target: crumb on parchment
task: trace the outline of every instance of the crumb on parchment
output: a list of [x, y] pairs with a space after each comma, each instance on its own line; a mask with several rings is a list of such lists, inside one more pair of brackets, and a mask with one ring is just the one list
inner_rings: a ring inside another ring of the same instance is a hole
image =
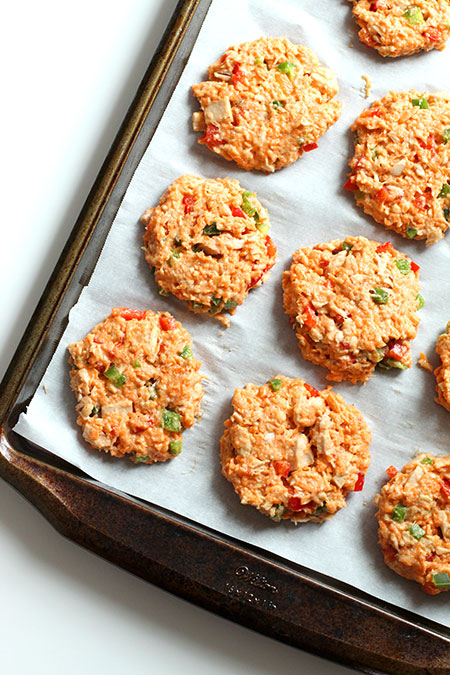
[[361, 77], [365, 83], [363, 92], [366, 99], [369, 98], [371, 89], [372, 87], [372, 81], [370, 77], [366, 75], [362, 75]]
[[428, 372], [433, 372], [433, 367], [426, 355], [422, 352], [420, 352], [419, 359], [418, 358], [417, 364], [426, 370], [430, 371]]

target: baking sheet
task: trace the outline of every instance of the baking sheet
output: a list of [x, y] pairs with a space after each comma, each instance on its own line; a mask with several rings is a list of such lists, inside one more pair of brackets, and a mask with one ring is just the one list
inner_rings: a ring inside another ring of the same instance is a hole
[[[200, 523], [355, 586], [375, 596], [450, 627], [450, 617], [446, 609], [448, 594], [432, 597], [386, 568], [378, 545], [372, 500], [386, 478], [385, 468], [392, 463], [400, 468], [419, 450], [448, 454], [449, 413], [434, 403], [434, 376], [415, 365], [408, 371], [375, 375], [366, 385], [335, 384], [335, 389], [362, 411], [373, 433], [372, 460], [363, 492], [349, 495], [346, 508], [324, 524], [275, 524], [250, 507], [241, 505], [231, 485], [221, 476], [218, 455], [224, 420], [230, 415], [233, 389], [248, 382], [263, 383], [277, 373], [305, 379], [318, 388], [326, 387], [325, 370], [302, 359], [282, 306], [281, 276], [296, 248], [352, 234], [391, 242], [421, 265], [422, 293], [426, 300], [418, 333], [412, 348], [414, 365], [421, 350], [433, 360], [434, 342], [450, 317], [450, 249], [448, 238], [426, 249], [423, 242], [408, 242], [373, 222], [354, 206], [352, 195], [342, 190], [353, 145], [349, 126], [363, 108], [390, 89], [439, 90], [442, 73], [450, 70], [450, 49], [388, 61], [359, 44], [349, 2], [322, 0], [214, 0], [188, 63], [156, 133], [133, 178], [108, 237], [93, 276], [70, 314], [69, 324], [33, 400], [14, 430], [77, 466], [99, 481], [167, 508]], [[148, 466], [110, 458], [87, 448], [75, 423], [75, 398], [70, 389], [66, 345], [81, 338], [115, 306], [171, 311], [193, 335], [195, 355], [203, 362], [202, 371], [206, 379], [202, 419], [184, 435], [182, 454], [170, 463]], [[190, 116], [198, 107], [190, 91], [191, 84], [205, 79], [206, 69], [229, 45], [257, 38], [262, 35], [283, 36], [312, 48], [323, 63], [337, 72], [344, 109], [339, 121], [320, 139], [318, 149], [303, 156], [296, 164], [270, 175], [244, 172], [197, 144], [198, 135], [191, 131]], [[178, 300], [159, 296], [141, 248], [143, 228], [138, 219], [148, 206], [156, 204], [167, 186], [182, 173], [237, 178], [244, 188], [255, 192], [269, 211], [272, 225], [270, 233], [278, 248], [278, 261], [267, 284], [252, 292], [232, 318], [228, 330], [212, 318], [192, 314]], [[369, 101], [364, 100], [362, 75], [368, 75], [374, 83]]]

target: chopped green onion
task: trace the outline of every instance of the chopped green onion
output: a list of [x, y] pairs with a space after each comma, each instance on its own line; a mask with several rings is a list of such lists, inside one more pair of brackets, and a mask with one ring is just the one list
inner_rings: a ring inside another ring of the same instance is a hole
[[425, 457], [421, 460], [421, 464], [433, 465], [433, 461], [432, 459], [428, 457]]
[[173, 455], [177, 455], [181, 453], [182, 445], [182, 441], [176, 441], [174, 440], [170, 442], [169, 447], [169, 453]]
[[200, 303], [193, 301], [191, 303], [191, 308], [195, 310], [200, 310], [204, 308], [204, 305]]
[[223, 300], [222, 296], [217, 298], [213, 296], [211, 298], [211, 304], [210, 308], [209, 313], [213, 314], [217, 312], [218, 311]]
[[444, 183], [441, 188], [440, 192], [438, 196], [440, 198], [444, 198], [450, 195], [450, 184], [448, 183]]
[[226, 310], [234, 309], [237, 305], [238, 304], [236, 300], [232, 299], [228, 299], [224, 304], [224, 305], [223, 309]]
[[257, 212], [255, 207], [253, 207], [249, 200], [249, 197], [254, 193], [252, 193], [248, 191], [244, 191], [242, 194], [242, 203], [241, 207], [248, 216], [254, 217]]
[[445, 130], [444, 128], [442, 135], [442, 139], [443, 143], [447, 143], [450, 139], [450, 128], [446, 128]]
[[413, 523], [408, 529], [409, 532], [415, 539], [419, 541], [425, 534], [425, 532], [417, 523]]
[[408, 227], [405, 232], [407, 237], [411, 239], [415, 238], [417, 235], [417, 229], [416, 229], [412, 227]]
[[202, 252], [203, 250], [202, 246], [200, 244], [196, 244], [192, 247], [192, 251], [195, 253]]
[[355, 135], [355, 144], [360, 144], [360, 141], [358, 132], [356, 132]]
[[273, 108], [277, 109], [286, 107], [284, 103], [277, 100], [273, 100], [272, 103]]
[[386, 348], [376, 348], [375, 352], [376, 358], [376, 362], [378, 363], [383, 360], [384, 357], [386, 352]]
[[417, 294], [416, 299], [418, 303], [418, 309], [422, 309], [423, 308], [425, 304], [425, 300], [421, 294]]
[[313, 515], [319, 515], [327, 511], [327, 507], [326, 503], [321, 504], [323, 505], [318, 506]]
[[403, 522], [405, 519], [407, 511], [407, 508], [401, 504], [397, 504], [394, 508], [391, 515], [391, 519], [397, 522]]
[[193, 356], [193, 352], [189, 345], [185, 345], [179, 355], [184, 359], [186, 360], [192, 358]]
[[170, 257], [178, 259], [180, 256], [180, 251], [177, 249], [176, 249], [172, 252], [172, 256]]
[[278, 378], [275, 378], [269, 381], [270, 388], [271, 386], [272, 391], [276, 392], [280, 390], [281, 389], [283, 384], [282, 380]]
[[411, 102], [413, 106], [417, 106], [422, 109], [428, 109], [429, 105], [427, 99], [423, 97], [419, 97], [421, 98], [412, 99]]
[[204, 234], [208, 236], [217, 236], [221, 234], [221, 232], [217, 227], [216, 221], [214, 221], [209, 225], [205, 226], [203, 229], [203, 234]]
[[111, 381], [113, 385], [119, 388], [126, 382], [126, 377], [121, 373], [115, 365], [111, 365], [104, 373], [105, 377]]
[[388, 302], [389, 298], [389, 294], [383, 288], [379, 287], [375, 287], [371, 292], [371, 296], [373, 301], [377, 304], [385, 304]]
[[343, 250], [347, 251], [347, 253], [353, 248], [353, 244], [349, 243], [345, 241], [341, 244], [342, 251]]
[[371, 155], [372, 159], [376, 159], [378, 156], [378, 152], [376, 148], [379, 146], [374, 146], [371, 151]]
[[257, 229], [263, 234], [265, 234], [267, 233], [269, 229], [269, 225], [267, 222], [263, 223], [257, 222], [256, 225]]
[[138, 463], [142, 463], [146, 462], [151, 458], [148, 456], [135, 454], [134, 457], [135, 462]]
[[416, 6], [411, 6], [413, 7], [409, 7], [404, 11], [403, 16], [411, 24], [418, 24], [424, 22], [423, 14], [420, 8]]
[[158, 284], [158, 294], [162, 296], [168, 296], [169, 294], [169, 292], [165, 290], [160, 286]]
[[173, 242], [176, 247], [180, 247], [182, 245], [182, 241], [180, 237], [178, 235], [174, 238]]
[[284, 514], [286, 510], [286, 507], [282, 504], [276, 504], [278, 505], [274, 505], [274, 512], [270, 519], [274, 520], [275, 522], [279, 522]]
[[450, 575], [446, 572], [439, 572], [432, 575], [433, 584], [437, 588], [446, 589], [450, 588]]
[[162, 427], [167, 430], [175, 432], [181, 431], [181, 418], [180, 414], [174, 411], [168, 409], [164, 409], [162, 413]]
[[141, 368], [142, 366], [141, 362], [139, 360], [135, 359], [134, 361], [133, 359], [132, 366], [134, 368]]
[[288, 76], [291, 81], [295, 78], [296, 65], [294, 63], [285, 61], [277, 65], [277, 67], [278, 71], [282, 72]]
[[387, 358], [383, 360], [378, 364], [382, 369], [386, 370], [390, 370], [392, 368], [401, 369], [399, 370], [404, 370], [408, 369], [408, 366], [407, 366], [400, 361], [397, 360], [392, 358]]
[[256, 57], [254, 60], [254, 64], [260, 66], [258, 65], [263, 65], [264, 61], [261, 57]]
[[90, 415], [89, 413], [89, 417], [94, 417], [94, 416], [99, 414], [101, 409], [99, 405], [98, 407], [97, 403], [92, 409]]
[[450, 213], [450, 209], [447, 207], [446, 206], [443, 210], [443, 214], [446, 221], [449, 221]]
[[401, 273], [405, 275], [410, 273], [411, 269], [410, 261], [406, 259], [402, 258], [397, 258], [396, 260], [395, 258], [395, 263], [398, 269]]

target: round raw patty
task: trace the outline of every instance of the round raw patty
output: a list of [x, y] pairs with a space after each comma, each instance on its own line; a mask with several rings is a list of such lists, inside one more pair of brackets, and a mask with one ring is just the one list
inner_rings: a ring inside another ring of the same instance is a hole
[[447, 323], [446, 329], [446, 333], [444, 333], [438, 338], [436, 346], [436, 351], [439, 355], [441, 360], [441, 364], [434, 372], [437, 383], [437, 396], [435, 400], [450, 411], [450, 322]]
[[395, 57], [413, 54], [422, 50], [443, 49], [450, 33], [450, 5], [448, 0], [412, 0], [410, 4], [404, 0], [353, 0], [353, 16], [361, 28], [359, 35], [360, 40], [366, 45], [375, 49], [384, 57]]
[[353, 190], [357, 203], [378, 222], [409, 239], [426, 239], [427, 246], [443, 238], [450, 222], [450, 94], [439, 93], [429, 94], [413, 90], [401, 93], [391, 92], [382, 99], [375, 102], [358, 117], [351, 127], [355, 134], [355, 154], [350, 161], [352, 172], [344, 188]]
[[276, 248], [267, 233], [269, 226], [268, 214], [256, 198], [255, 194], [244, 190], [235, 179], [204, 179], [190, 175], [184, 175], [176, 180], [165, 192], [156, 208], [149, 208], [141, 218], [146, 227], [144, 238], [146, 260], [154, 270], [156, 280], [163, 294], [171, 293], [180, 299], [188, 302], [190, 309], [195, 312], [205, 312], [216, 315], [226, 311], [233, 313], [237, 305], [243, 303], [250, 289], [260, 285], [267, 279], [276, 259]]
[[389, 467], [388, 474], [392, 477], [383, 487], [373, 502], [378, 505], [377, 519], [379, 526], [379, 540], [386, 564], [401, 576], [417, 581], [425, 592], [433, 595], [450, 588], [450, 456], [436, 457], [430, 454], [421, 454], [404, 466], [400, 472], [396, 472], [395, 467]]
[[208, 69], [208, 80], [193, 86], [193, 92], [203, 110], [193, 114], [193, 130], [204, 132], [198, 142], [206, 144], [208, 148], [228, 160], [232, 160], [245, 170], [257, 170], [272, 172], [296, 161], [302, 154], [316, 148], [318, 139], [339, 117], [342, 105], [332, 98], [338, 93], [336, 77], [330, 70], [322, 66], [313, 52], [302, 45], [294, 45], [286, 38], [262, 38], [231, 47]]
[[277, 375], [262, 387], [251, 384], [235, 391], [233, 398], [234, 413], [225, 423], [225, 431], [221, 441], [220, 455], [223, 475], [232, 483], [243, 504], [250, 504], [277, 522], [288, 518], [295, 523], [308, 520], [321, 521], [329, 518], [346, 505], [345, 498], [349, 491], [361, 491], [369, 462], [370, 432], [360, 412], [329, 388], [320, 392], [300, 379], [293, 379]]
[[118, 457], [128, 456], [132, 461], [148, 463], [170, 459], [180, 453], [182, 445], [181, 431], [192, 426], [199, 415], [200, 403], [203, 393], [199, 371], [201, 363], [193, 357], [191, 336], [170, 314], [114, 307], [110, 316], [100, 323], [80, 341], [69, 345], [71, 370], [70, 374], [71, 386], [77, 397], [77, 422], [82, 428], [83, 437], [91, 447]]
[[384, 369], [395, 368], [406, 369], [411, 363], [409, 340], [415, 337], [419, 320], [416, 311], [424, 302], [419, 293], [418, 266], [403, 254], [395, 250], [389, 241], [383, 244], [360, 237], [348, 237], [343, 241], [339, 240], [300, 249], [294, 253], [291, 268], [283, 274], [284, 307], [296, 332], [303, 358], [329, 369], [328, 379], [336, 381], [347, 380], [354, 382], [368, 380], [377, 364]]

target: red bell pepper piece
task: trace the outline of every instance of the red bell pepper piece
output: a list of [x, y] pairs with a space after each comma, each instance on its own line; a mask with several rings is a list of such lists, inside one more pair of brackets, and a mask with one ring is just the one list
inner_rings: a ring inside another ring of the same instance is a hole
[[386, 187], [382, 186], [375, 195], [375, 199], [381, 204], [385, 202], [389, 202], [394, 200], [396, 198], [394, 194], [387, 189]]
[[355, 176], [351, 175], [346, 182], [343, 187], [343, 189], [351, 191], [355, 191], [358, 189], [356, 184], [354, 182], [354, 177]]
[[273, 463], [274, 470], [277, 475], [287, 477], [291, 471], [291, 466], [289, 462], [285, 460], [275, 460]]
[[160, 316], [159, 321], [161, 329], [167, 331], [172, 330], [176, 328], [176, 321], [173, 317], [169, 316]]
[[243, 74], [239, 64], [235, 64], [232, 71], [232, 76], [231, 80], [234, 87], [235, 86], [242, 80]]
[[301, 499], [298, 497], [290, 497], [288, 501], [288, 508], [293, 511], [299, 511], [304, 509], [316, 507], [317, 506], [315, 502], [311, 501], [305, 504], [301, 504]]
[[113, 311], [113, 316], [119, 316], [123, 318], [128, 321], [134, 319], [140, 320], [144, 319], [146, 315], [146, 311], [127, 308], [115, 308]]
[[182, 202], [184, 206], [184, 212], [185, 214], [189, 214], [192, 210], [194, 202], [194, 198], [190, 195], [184, 195]]
[[440, 482], [440, 490], [444, 497], [445, 496], [447, 500], [450, 500], [450, 480], [444, 477]]
[[246, 217], [246, 215], [243, 210], [239, 207], [232, 206], [231, 209], [231, 210], [233, 217], [237, 217], [244, 218]]
[[265, 244], [267, 252], [269, 256], [270, 257], [274, 257], [276, 254], [277, 250], [270, 236], [268, 235], [267, 235], [265, 240]]
[[408, 346], [398, 342], [392, 345], [389, 349], [386, 355], [387, 357], [392, 358], [400, 362], [408, 351]]
[[303, 319], [303, 323], [310, 328], [314, 328], [317, 324], [317, 320], [315, 312], [313, 307], [310, 302], [305, 308], [302, 315]]
[[440, 40], [442, 36], [441, 29], [437, 27], [430, 27], [422, 34], [424, 34], [426, 38], [433, 42], [436, 42]]
[[411, 261], [410, 265], [413, 272], [417, 272], [420, 268], [419, 264], [418, 266], [414, 261]]
[[380, 245], [376, 248], [376, 252], [379, 253], [386, 252], [388, 251], [393, 252], [393, 248], [391, 242], [389, 241], [386, 242]]
[[358, 475], [353, 491], [357, 492], [358, 491], [362, 491], [364, 484], [365, 479], [365, 475], [361, 472], [359, 472]]
[[392, 465], [386, 469], [386, 471], [387, 475], [392, 479], [398, 472], [398, 470]]
[[315, 143], [311, 143], [303, 145], [302, 148], [305, 152], [308, 152], [318, 147], [318, 144], [314, 142]]
[[305, 389], [309, 392], [311, 396], [316, 397], [320, 396], [320, 394], [318, 390], [312, 386], [305, 382], [304, 385]]
[[219, 128], [213, 124], [208, 124], [205, 133], [202, 137], [198, 139], [198, 142], [202, 144], [206, 144], [210, 149], [218, 145], [226, 144], [226, 140], [220, 139], [216, 137], [219, 132]]

